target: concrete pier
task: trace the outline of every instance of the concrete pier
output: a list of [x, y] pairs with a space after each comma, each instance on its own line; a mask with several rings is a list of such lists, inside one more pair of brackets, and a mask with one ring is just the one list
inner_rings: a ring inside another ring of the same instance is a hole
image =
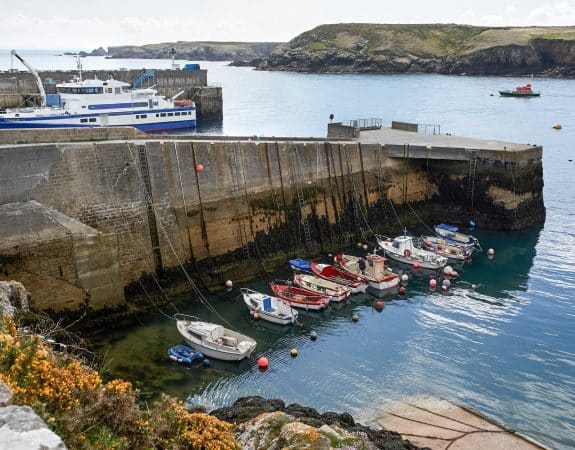
[[[485, 148], [471, 158], [448, 157], [446, 149], [440, 159], [396, 156], [394, 143], [372, 141], [362, 132], [358, 140], [345, 140], [195, 136], [148, 136], [131, 128], [0, 131], [0, 221], [3, 244], [0, 248], [0, 279], [23, 280], [38, 305], [53, 309], [116, 306], [125, 301], [124, 294], [138, 290], [138, 281], [147, 274], [178, 272], [181, 263], [204, 285], [220, 285], [226, 279], [240, 280], [285, 263], [287, 254], [303, 255], [340, 248], [374, 232], [393, 235], [405, 226], [409, 228], [442, 221], [465, 225], [471, 218], [482, 228], [512, 230], [543, 223], [545, 212], [542, 194], [541, 148], [521, 148], [511, 152]], [[48, 278], [54, 287], [51, 298], [42, 297]], [[469, 177], [472, 160], [475, 179]]]

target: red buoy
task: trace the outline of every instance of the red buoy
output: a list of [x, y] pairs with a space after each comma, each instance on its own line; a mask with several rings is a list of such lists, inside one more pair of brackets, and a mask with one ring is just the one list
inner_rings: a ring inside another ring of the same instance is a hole
[[399, 288], [399, 293], [400, 295], [404, 295], [406, 292], [405, 286], [404, 288], [403, 286]]
[[472, 284], [471, 287], [472, 290], [474, 290], [478, 287], [477, 286], [476, 284]]
[[429, 285], [430, 289], [435, 289], [437, 284], [437, 281], [435, 279], [431, 279], [429, 282]]
[[268, 367], [269, 363], [267, 358], [265, 357], [260, 357], [257, 362], [259, 368], [261, 369], [265, 369]]
[[382, 310], [384, 308], [384, 304], [381, 300], [377, 300], [374, 304], [375, 309], [378, 310]]
[[200, 172], [203, 171], [203, 165], [201, 164], [196, 164], [196, 172]]
[[415, 261], [412, 263], [412, 267], [415, 269], [419, 269], [420, 265], [419, 261]]

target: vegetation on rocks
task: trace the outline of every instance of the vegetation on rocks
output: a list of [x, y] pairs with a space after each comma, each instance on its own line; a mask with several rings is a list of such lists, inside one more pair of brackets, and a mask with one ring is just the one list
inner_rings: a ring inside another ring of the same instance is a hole
[[15, 321], [9, 317], [3, 317], [0, 327], [0, 379], [14, 392], [14, 403], [31, 406], [64, 441], [70, 449], [142, 449], [147, 448], [168, 449], [180, 449], [189, 448], [211, 450], [240, 448], [234, 437], [234, 426], [204, 413], [189, 413], [178, 400], [164, 396], [148, 407], [142, 407], [138, 401], [138, 393], [129, 382], [117, 379], [106, 381], [95, 371], [84, 364], [76, 357], [55, 351], [44, 340], [17, 327]]
[[258, 68], [265, 70], [283, 70], [307, 72], [426, 72], [482, 74], [527, 74], [536, 73], [547, 74], [553, 69], [553, 75], [575, 75], [575, 27], [507, 27], [493, 28], [452, 24], [369, 24], [348, 23], [321, 25], [296, 37], [286, 44], [277, 48], [269, 58], [257, 64]]

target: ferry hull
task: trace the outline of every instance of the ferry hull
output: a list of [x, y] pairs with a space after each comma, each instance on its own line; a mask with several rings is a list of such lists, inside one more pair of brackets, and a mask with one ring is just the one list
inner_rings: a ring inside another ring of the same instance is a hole
[[[59, 128], [96, 128], [102, 125], [88, 125], [64, 123], [44, 122], [26, 122], [22, 121], [18, 122], [6, 121], [0, 121], [0, 129], [36, 129]], [[187, 121], [169, 122], [162, 122], [142, 124], [120, 124], [116, 125], [112, 124], [107, 125], [110, 127], [131, 126], [145, 132], [155, 132], [180, 129], [195, 128], [197, 124], [195, 120], [185, 120]]]

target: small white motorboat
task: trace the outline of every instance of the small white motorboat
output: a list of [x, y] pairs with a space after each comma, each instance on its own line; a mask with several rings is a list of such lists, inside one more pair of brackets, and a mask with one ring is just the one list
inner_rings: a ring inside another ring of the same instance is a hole
[[413, 237], [405, 235], [399, 236], [393, 239], [385, 239], [379, 236], [376, 238], [380, 247], [385, 253], [389, 257], [399, 262], [418, 267], [435, 270], [443, 268], [447, 263], [447, 258], [429, 251], [418, 248], [414, 245]]
[[360, 276], [366, 279], [370, 287], [377, 290], [383, 290], [395, 287], [399, 285], [400, 281], [400, 276], [384, 265], [385, 258], [375, 253], [368, 254], [365, 258], [350, 255], [340, 254], [336, 255], [336, 260], [342, 269], [355, 276]]
[[180, 333], [188, 345], [208, 357], [221, 360], [232, 361], [238, 361], [249, 356], [254, 350], [257, 344], [255, 340], [247, 336], [223, 327], [217, 324], [201, 321], [196, 317], [183, 314], [176, 314], [177, 328]]
[[421, 238], [425, 249], [456, 261], [465, 261], [471, 258], [473, 251], [473, 245], [456, 244], [450, 242], [443, 238], [431, 236], [425, 236]]
[[261, 319], [274, 323], [284, 325], [294, 323], [298, 316], [298, 312], [290, 307], [291, 306], [279, 298], [262, 293], [246, 288], [241, 288], [240, 290], [244, 301], [251, 313], [257, 313]]
[[339, 302], [347, 300], [351, 292], [351, 288], [343, 286], [337, 283], [309, 274], [298, 273], [294, 275], [294, 284], [320, 294], [329, 296], [329, 302]]
[[458, 231], [458, 227], [445, 224], [439, 224], [434, 227], [434, 230], [437, 236], [445, 239], [449, 242], [458, 245], [466, 245], [471, 246], [475, 248], [480, 251], [482, 250], [477, 238], [473, 236], [464, 234]]

